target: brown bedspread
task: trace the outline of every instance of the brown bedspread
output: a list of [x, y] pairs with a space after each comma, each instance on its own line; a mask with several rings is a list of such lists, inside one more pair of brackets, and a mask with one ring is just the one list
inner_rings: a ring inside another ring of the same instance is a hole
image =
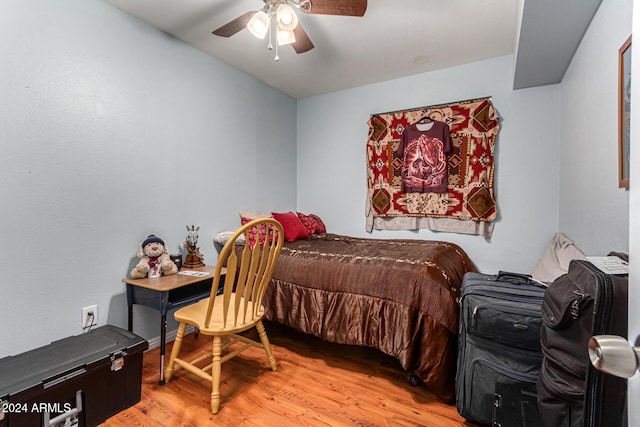
[[463, 276], [467, 271], [475, 271], [473, 264], [465, 252], [455, 244], [438, 241], [363, 239], [331, 234], [312, 235], [309, 240], [300, 240], [285, 244], [264, 299], [265, 318], [332, 342], [373, 347], [397, 358], [404, 369], [415, 374], [444, 401], [453, 402], [459, 307], [457, 301]]

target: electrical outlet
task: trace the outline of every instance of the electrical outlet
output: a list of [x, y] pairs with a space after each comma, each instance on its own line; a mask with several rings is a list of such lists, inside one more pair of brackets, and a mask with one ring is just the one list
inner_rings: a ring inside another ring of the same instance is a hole
[[93, 305], [82, 308], [82, 315], [81, 319], [82, 323], [82, 328], [88, 328], [92, 326], [97, 325], [98, 321], [98, 314], [97, 305]]

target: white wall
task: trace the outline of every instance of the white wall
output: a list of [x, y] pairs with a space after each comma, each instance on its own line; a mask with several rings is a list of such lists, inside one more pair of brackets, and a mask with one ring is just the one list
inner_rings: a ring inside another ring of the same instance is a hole
[[[529, 272], [558, 228], [559, 140], [560, 119], [558, 115], [559, 85], [512, 91], [512, 56], [504, 57], [308, 98], [298, 101], [298, 181], [297, 198], [299, 211], [317, 213], [326, 223], [329, 232], [366, 237], [439, 239], [461, 244], [482, 272], [494, 273], [500, 270]], [[366, 161], [367, 122], [371, 114], [482, 97], [492, 95], [492, 102], [500, 117], [501, 128], [496, 145], [496, 194], [498, 206], [498, 217], [492, 238], [488, 240], [482, 237], [449, 233], [435, 233], [428, 230], [415, 231], [375, 231], [370, 234], [365, 231], [365, 206], [367, 194]]]
[[632, 19], [632, 0], [605, 0], [601, 4], [588, 29], [562, 81], [560, 88], [560, 112], [561, 122], [558, 143], [561, 148], [560, 191], [560, 227], [587, 255], [605, 255], [612, 250], [629, 252], [629, 191], [618, 188], [618, 50], [631, 33]]
[[[99, 322], [126, 327], [126, 299], [121, 281], [135, 262], [137, 244], [152, 232], [166, 239], [174, 253], [185, 239], [187, 223], [201, 226], [200, 243], [207, 264], [215, 263], [216, 253], [211, 239], [216, 232], [239, 226], [239, 210], [270, 209], [295, 209], [296, 100], [100, 1], [74, 0], [3, 0], [0, 4], [0, 49], [2, 60], [0, 71], [0, 262], [0, 322], [3, 326], [0, 357], [17, 353], [81, 332], [81, 307], [98, 303]], [[159, 336], [159, 312], [135, 306], [135, 332], [146, 338]]]

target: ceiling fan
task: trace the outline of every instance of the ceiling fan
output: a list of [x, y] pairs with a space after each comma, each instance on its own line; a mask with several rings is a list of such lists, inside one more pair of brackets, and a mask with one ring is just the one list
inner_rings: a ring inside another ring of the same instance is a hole
[[[229, 37], [246, 28], [255, 36], [262, 39], [269, 33], [269, 42], [268, 49], [272, 48], [270, 27], [276, 31], [276, 62], [278, 59], [277, 46], [291, 44], [295, 51], [300, 54], [315, 48], [305, 31], [299, 23], [293, 8], [298, 9], [307, 14], [350, 16], [363, 16], [367, 7], [367, 0], [264, 0], [265, 6], [260, 10], [247, 12], [213, 31], [214, 36]], [[271, 21], [275, 21], [275, 25], [271, 26]]]

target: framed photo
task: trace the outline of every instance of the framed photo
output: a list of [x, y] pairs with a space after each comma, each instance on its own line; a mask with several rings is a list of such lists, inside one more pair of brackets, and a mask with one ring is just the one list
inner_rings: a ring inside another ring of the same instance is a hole
[[629, 188], [629, 168], [630, 164], [629, 160], [630, 138], [630, 95], [631, 73], [631, 42], [632, 40], [631, 35], [619, 49], [619, 188]]

